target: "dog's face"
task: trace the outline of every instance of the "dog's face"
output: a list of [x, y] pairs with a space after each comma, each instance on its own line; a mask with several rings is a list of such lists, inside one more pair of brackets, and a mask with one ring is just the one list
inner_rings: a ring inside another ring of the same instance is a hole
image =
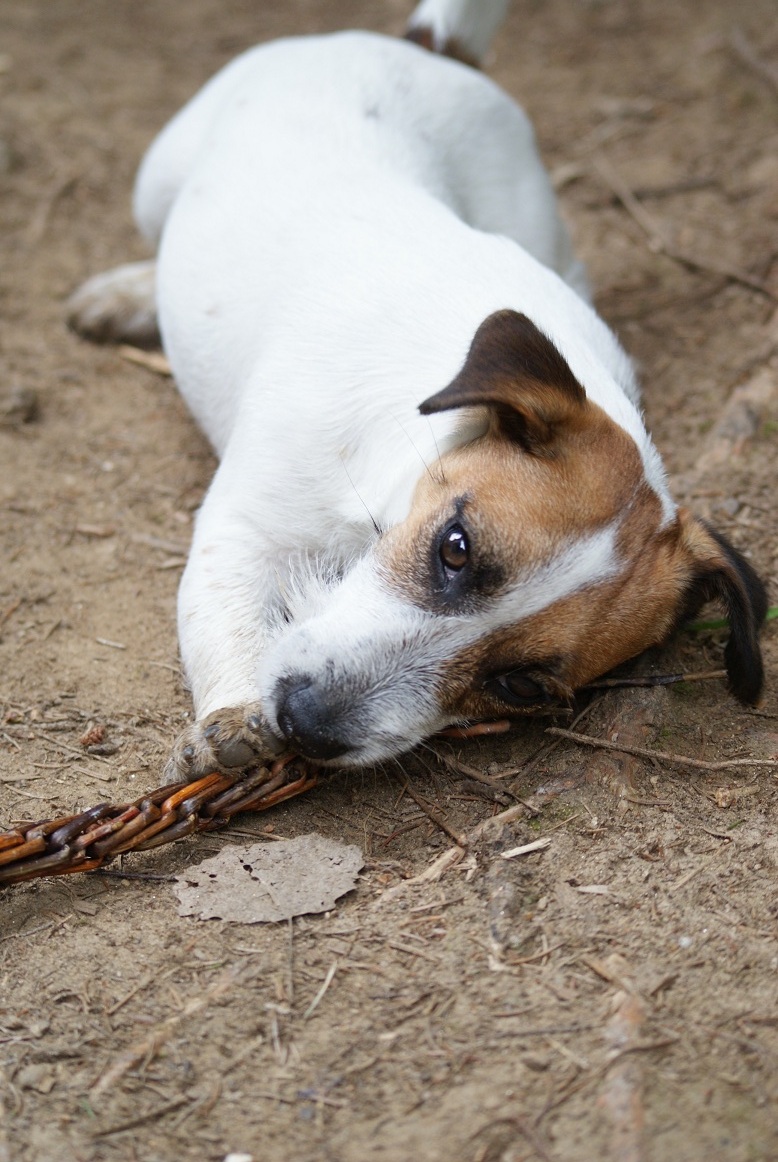
[[478, 331], [462, 371], [448, 387], [422, 404], [424, 414], [460, 407], [487, 408], [486, 434], [443, 457], [420, 479], [408, 518], [383, 536], [374, 550], [331, 591], [319, 614], [291, 630], [272, 653], [264, 691], [270, 722], [303, 755], [356, 766], [397, 754], [451, 722], [505, 716], [538, 704], [565, 702], [577, 688], [668, 636], [676, 624], [708, 598], [720, 597], [727, 606], [733, 630], [726, 657], [733, 691], [745, 702], [758, 699], [763, 675], [756, 634], [766, 608], [765, 592], [750, 566], [723, 540], [683, 510], [671, 515], [647, 480], [643, 459], [633, 439], [586, 396], [559, 352], [524, 316], [506, 311], [490, 317]]

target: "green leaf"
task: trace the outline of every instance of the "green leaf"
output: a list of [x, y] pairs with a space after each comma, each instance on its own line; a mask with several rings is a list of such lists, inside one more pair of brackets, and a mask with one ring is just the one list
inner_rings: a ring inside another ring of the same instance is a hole
[[[685, 628], [691, 632], [695, 632], [725, 628], [729, 626], [729, 621], [725, 618], [720, 619], [702, 620], [689, 623]], [[765, 621], [769, 621], [778, 618], [778, 607], [772, 607], [767, 610]]]

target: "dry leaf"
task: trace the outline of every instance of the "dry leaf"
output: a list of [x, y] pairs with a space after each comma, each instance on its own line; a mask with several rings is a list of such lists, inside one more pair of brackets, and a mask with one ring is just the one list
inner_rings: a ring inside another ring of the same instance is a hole
[[275, 922], [299, 915], [331, 910], [339, 897], [353, 888], [364, 861], [360, 848], [339, 843], [313, 832], [308, 835], [271, 844], [260, 843], [245, 847], [227, 847], [217, 856], [192, 867], [178, 876], [173, 890], [179, 899], [179, 915], [196, 915], [200, 919], [218, 918], [237, 923]]

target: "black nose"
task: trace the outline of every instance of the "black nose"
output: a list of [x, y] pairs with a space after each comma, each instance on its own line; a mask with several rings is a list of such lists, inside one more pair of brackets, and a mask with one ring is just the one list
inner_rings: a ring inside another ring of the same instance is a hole
[[324, 760], [337, 758], [350, 750], [350, 745], [339, 737], [332, 713], [323, 695], [308, 677], [286, 679], [278, 705], [277, 719], [280, 730], [291, 746], [307, 758]]

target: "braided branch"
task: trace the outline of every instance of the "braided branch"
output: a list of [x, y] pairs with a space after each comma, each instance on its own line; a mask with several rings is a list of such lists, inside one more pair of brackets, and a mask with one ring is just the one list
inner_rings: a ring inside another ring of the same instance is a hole
[[276, 761], [270, 768], [264, 767], [229, 774], [214, 772], [194, 782], [161, 787], [130, 803], [121, 805], [99, 804], [77, 815], [22, 825], [0, 834], [0, 888], [40, 877], [92, 870], [118, 855], [135, 850], [147, 850], [173, 841], [189, 834], [222, 826], [237, 812], [249, 810], [260, 811], [311, 789], [318, 782], [318, 774], [287, 758]]

